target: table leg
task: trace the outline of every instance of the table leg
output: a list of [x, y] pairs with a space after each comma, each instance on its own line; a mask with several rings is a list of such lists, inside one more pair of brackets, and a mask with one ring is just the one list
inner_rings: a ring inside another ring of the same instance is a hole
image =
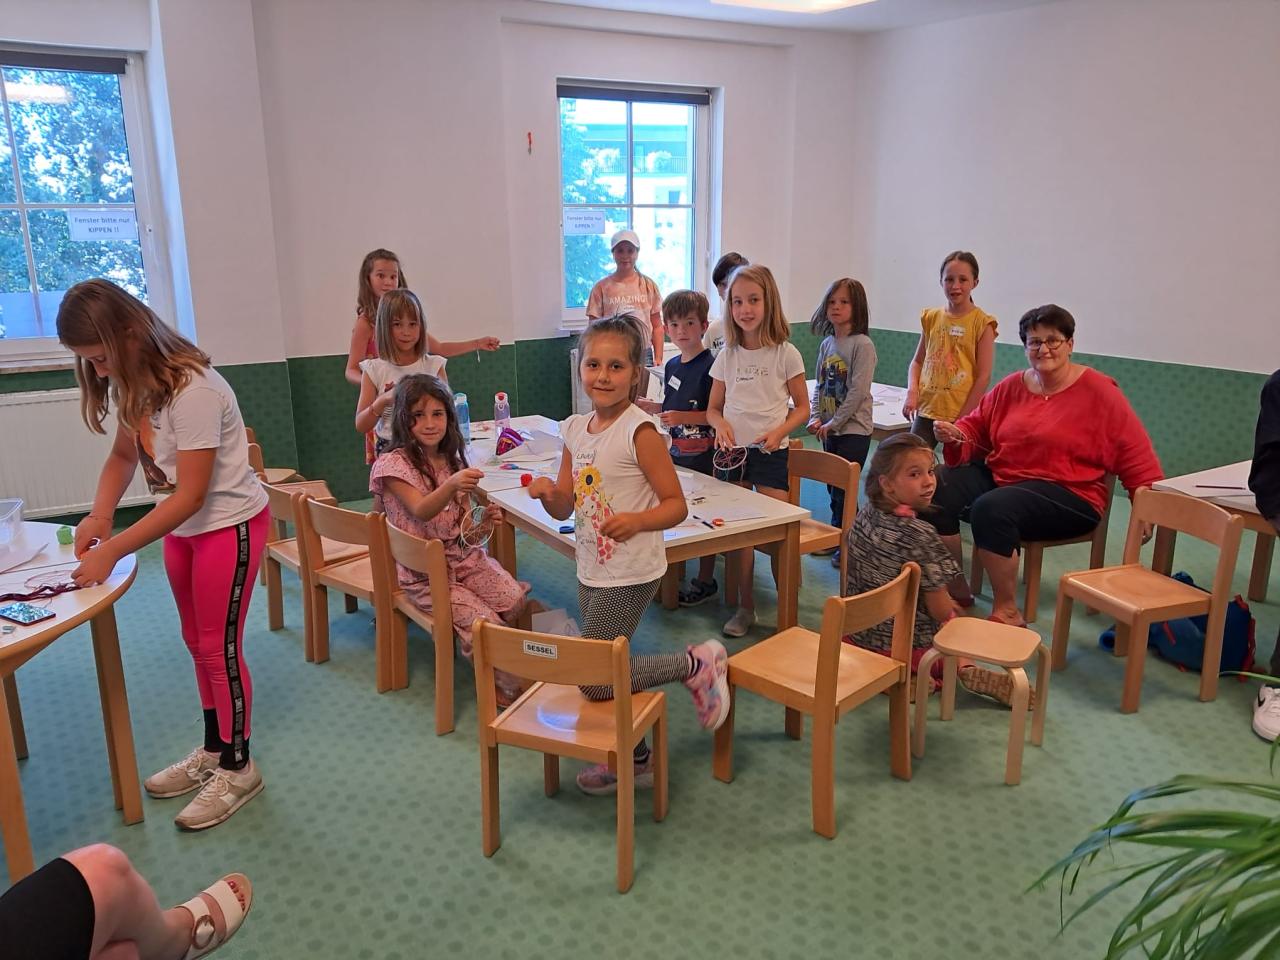
[[1248, 590], [1248, 598], [1254, 601], [1261, 602], [1265, 601], [1270, 573], [1273, 553], [1276, 536], [1259, 530], [1256, 534], [1256, 542]]
[[777, 605], [777, 627], [779, 631], [795, 626], [798, 621], [798, 594], [800, 578], [800, 558], [799, 539], [800, 525], [798, 521], [785, 525], [785, 537], [781, 543], [778, 556]]
[[1158, 527], [1155, 535], [1152, 564], [1153, 571], [1169, 576], [1172, 570], [1174, 550], [1177, 536], [1176, 531], [1167, 527]]
[[26, 822], [13, 734], [9, 721], [8, 676], [0, 688], [0, 718], [4, 718], [0, 725], [0, 834], [3, 838], [5, 852], [11, 882], [15, 883], [34, 870], [34, 859]]
[[101, 697], [109, 763], [111, 771], [116, 808], [123, 809], [125, 824], [139, 823], [143, 818], [140, 784], [128, 710], [127, 694], [120, 655], [114, 608], [108, 607], [91, 620], [91, 629]]
[[509, 574], [515, 577], [517, 570], [515, 539], [515, 527], [509, 522], [504, 521], [495, 525], [491, 539], [490, 548], [492, 555]]
[[16, 674], [9, 674], [3, 678], [4, 691], [7, 701], [7, 710], [17, 759], [26, 759], [28, 755], [28, 749], [16, 682]]

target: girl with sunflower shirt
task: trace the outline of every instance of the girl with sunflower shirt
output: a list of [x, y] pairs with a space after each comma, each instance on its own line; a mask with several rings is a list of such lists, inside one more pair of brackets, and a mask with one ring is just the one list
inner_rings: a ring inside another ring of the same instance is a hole
[[[610, 640], [620, 636], [632, 637], [666, 570], [662, 531], [681, 523], [688, 511], [666, 444], [649, 416], [634, 404], [642, 370], [643, 340], [631, 316], [617, 316], [593, 321], [580, 338], [580, 376], [593, 407], [592, 413], [572, 416], [560, 425], [565, 447], [557, 480], [536, 478], [527, 489], [558, 520], [574, 515], [579, 599], [583, 637]], [[691, 691], [702, 727], [714, 729], [724, 721], [729, 705], [726, 650], [713, 639], [682, 652], [631, 656], [632, 693], [680, 680]], [[604, 763], [584, 768], [577, 777], [579, 787], [591, 795], [616, 793], [616, 776]], [[634, 751], [636, 787], [653, 786], [653, 759], [647, 743], [641, 739]], [[580, 688], [588, 699], [605, 700], [613, 698], [612, 684]]]

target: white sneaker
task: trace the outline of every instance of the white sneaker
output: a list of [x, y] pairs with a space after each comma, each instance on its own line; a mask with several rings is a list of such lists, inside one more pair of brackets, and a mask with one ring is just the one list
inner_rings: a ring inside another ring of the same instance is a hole
[[754, 608], [738, 607], [732, 617], [724, 624], [722, 631], [724, 635], [734, 638], [740, 638], [746, 635], [749, 630], [756, 622], [756, 614]]
[[202, 785], [206, 772], [218, 767], [220, 759], [219, 753], [209, 753], [202, 747], [197, 747], [185, 758], [148, 777], [143, 784], [144, 788], [149, 795], [156, 798], [169, 798], [183, 795], [197, 789]]
[[254, 761], [250, 760], [242, 770], [232, 771], [218, 767], [206, 773], [204, 783], [199, 792], [175, 818], [175, 823], [186, 830], [199, 830], [214, 826], [226, 820], [248, 801], [262, 791], [264, 783]]
[[1252, 728], [1257, 735], [1270, 742], [1274, 742], [1280, 735], [1280, 688], [1267, 686], [1262, 686], [1256, 700], [1252, 723]]

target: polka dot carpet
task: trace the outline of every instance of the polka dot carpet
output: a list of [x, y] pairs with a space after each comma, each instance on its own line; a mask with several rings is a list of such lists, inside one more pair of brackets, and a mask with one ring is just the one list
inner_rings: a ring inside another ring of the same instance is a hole
[[[542, 795], [539, 757], [516, 749], [502, 752], [502, 847], [491, 860], [481, 855], [475, 701], [470, 668], [456, 671], [457, 731], [442, 738], [432, 734], [432, 651], [422, 634], [411, 632], [411, 687], [393, 694], [375, 694], [371, 613], [346, 614], [332, 598], [332, 661], [318, 666], [303, 662], [298, 582], [285, 576], [286, 629], [268, 632], [261, 587], [250, 608], [247, 647], [257, 693], [252, 746], [268, 788], [230, 821], [203, 834], [181, 834], [171, 823], [183, 800], [144, 800], [145, 822], [126, 828], [113, 810], [88, 630], [75, 630], [18, 672], [31, 749], [21, 775], [38, 862], [90, 841], [110, 841], [126, 850], [166, 904], [179, 902], [223, 872], [242, 869], [254, 880], [256, 902], [245, 928], [221, 955], [232, 959], [607, 956], [868, 957], [896, 960], [1099, 956], [1128, 899], [1116, 895], [1058, 937], [1058, 891], [1025, 892], [1037, 875], [1110, 813], [1126, 793], [1180, 771], [1265, 778], [1268, 748], [1248, 729], [1253, 686], [1227, 680], [1212, 705], [1195, 700], [1196, 677], [1151, 660], [1139, 715], [1117, 713], [1123, 664], [1096, 647], [1103, 620], [1080, 613], [1074, 618], [1070, 669], [1054, 676], [1044, 748], [1026, 747], [1022, 786], [1001, 784], [1008, 712], [960, 692], [956, 721], [941, 725], [932, 703], [928, 750], [909, 783], [890, 778], [887, 759], [887, 702], [874, 700], [844, 717], [837, 732], [837, 839], [828, 842], [810, 831], [809, 744], [785, 739], [780, 708], [744, 694], [737, 714], [736, 781], [726, 786], [711, 777], [711, 737], [698, 728], [689, 696], [671, 686], [671, 810], [665, 823], [654, 824], [647, 792], [637, 798], [635, 886], [625, 897], [614, 891], [614, 805], [575, 790], [573, 761], [561, 761], [565, 787], [554, 800]], [[141, 775], [183, 756], [201, 737], [194, 686], [156, 547], [142, 551], [139, 581], [117, 608]], [[708, 604], [676, 613], [650, 608], [635, 644], [640, 651], [672, 650], [717, 634], [727, 610]], [[571, 563], [521, 536], [521, 571], [548, 605], [574, 607], [576, 591]], [[801, 622], [815, 626], [836, 575], [824, 557], [805, 559]], [[1083, 546], [1048, 550], [1039, 629], [1048, 635], [1057, 575], [1086, 561]], [[759, 563], [762, 623], [730, 651], [767, 636], [772, 609], [766, 563]], [[1264, 660], [1280, 619], [1274, 604], [1254, 604]], [[1206, 579], [1212, 558], [1183, 538], [1177, 564]], [[1118, 557], [1128, 510], [1117, 503], [1109, 555]], [[1248, 557], [1240, 561], [1236, 588], [1243, 593]], [[815, 487], [805, 501], [819, 509], [826, 499]]]

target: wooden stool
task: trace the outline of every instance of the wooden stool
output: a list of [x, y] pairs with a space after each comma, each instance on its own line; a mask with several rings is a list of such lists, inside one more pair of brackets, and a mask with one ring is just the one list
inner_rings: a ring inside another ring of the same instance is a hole
[[937, 633], [933, 647], [921, 660], [918, 667], [915, 706], [915, 724], [912, 736], [912, 752], [918, 758], [924, 755], [926, 719], [931, 667], [940, 657], [944, 661], [944, 675], [941, 699], [940, 720], [951, 720], [954, 713], [958, 658], [975, 660], [1005, 668], [1013, 681], [1012, 713], [1006, 763], [1005, 784], [1015, 785], [1020, 782], [1024, 734], [1029, 700], [1029, 684], [1024, 667], [1034, 656], [1038, 658], [1035, 710], [1032, 723], [1031, 742], [1038, 747], [1042, 744], [1047, 701], [1050, 661], [1049, 651], [1035, 632], [1026, 628], [961, 616], [948, 622]]

